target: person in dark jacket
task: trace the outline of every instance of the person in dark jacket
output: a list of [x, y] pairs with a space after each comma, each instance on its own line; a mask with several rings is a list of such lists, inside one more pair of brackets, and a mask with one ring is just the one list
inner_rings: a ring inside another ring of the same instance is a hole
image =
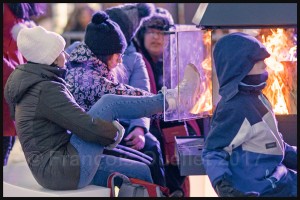
[[261, 42], [254, 37], [244, 33], [231, 33], [221, 38], [216, 44], [213, 52], [213, 56], [218, 80], [220, 85], [219, 92], [221, 98], [217, 105], [212, 118], [211, 128], [206, 139], [204, 148], [202, 154], [202, 160], [210, 181], [218, 196], [225, 197], [251, 196], [272, 197], [297, 197], [297, 147], [288, 145], [283, 139], [281, 134], [278, 130], [277, 122], [271, 104], [262, 92], [268, 78], [268, 74], [265, 61], [270, 55]]
[[[133, 177], [147, 181], [152, 182], [151, 172], [146, 164], [126, 159], [102, 154], [104, 148], [114, 148], [123, 137], [124, 129], [116, 120], [123, 117], [128, 119], [149, 116], [164, 110], [164, 95], [167, 100], [167, 112], [176, 109], [177, 90], [184, 91], [185, 101], [189, 101], [196, 93], [199, 88], [194, 86], [201, 79], [196, 67], [191, 64], [186, 67], [185, 75], [182, 81], [190, 80], [190, 84], [180, 84], [174, 89], [163, 90], [163, 94], [140, 97], [106, 95], [101, 99], [86, 113], [76, 102], [74, 98], [67, 88], [64, 80], [66, 56], [69, 56], [64, 52], [65, 40], [58, 34], [48, 31], [38, 25], [37, 27], [22, 29], [17, 38], [17, 47], [28, 62], [23, 65], [19, 65], [9, 77], [5, 86], [4, 94], [10, 108], [11, 117], [15, 120], [17, 133], [28, 165], [36, 181], [45, 188], [56, 190], [68, 190], [81, 188], [91, 184], [106, 186], [108, 176], [113, 172], [119, 172], [129, 177]], [[195, 105], [190, 104], [190, 109]]]

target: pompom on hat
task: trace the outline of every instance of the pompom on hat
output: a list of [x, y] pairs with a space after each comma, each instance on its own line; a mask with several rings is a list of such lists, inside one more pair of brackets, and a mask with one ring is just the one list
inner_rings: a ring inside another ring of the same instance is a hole
[[100, 56], [111, 55], [117, 53], [124, 53], [127, 46], [125, 37], [122, 32], [118, 24], [111, 20], [107, 14], [103, 11], [99, 11], [94, 14], [91, 21], [87, 26], [84, 41], [85, 43], [96, 56]]
[[126, 39], [128, 45], [144, 21], [148, 19], [153, 15], [155, 11], [155, 7], [154, 4], [150, 3], [135, 3], [133, 4], [126, 4], [110, 8], [105, 10], [105, 12], [109, 15], [110, 19], [117, 23], [120, 27]]
[[52, 64], [64, 49], [66, 42], [62, 36], [54, 32], [48, 31], [40, 26], [36, 26], [31, 28], [23, 28], [19, 33], [17, 37], [17, 46], [19, 50], [26, 60], [36, 63], [50, 65]]

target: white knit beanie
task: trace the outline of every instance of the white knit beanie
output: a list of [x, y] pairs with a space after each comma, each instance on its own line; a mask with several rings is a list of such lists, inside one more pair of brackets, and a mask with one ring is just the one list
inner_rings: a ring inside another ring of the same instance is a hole
[[64, 49], [66, 42], [62, 36], [54, 32], [48, 31], [41, 26], [37, 26], [32, 28], [23, 28], [19, 33], [17, 37], [17, 46], [19, 50], [26, 60], [36, 63], [50, 65], [54, 62], [59, 55]]

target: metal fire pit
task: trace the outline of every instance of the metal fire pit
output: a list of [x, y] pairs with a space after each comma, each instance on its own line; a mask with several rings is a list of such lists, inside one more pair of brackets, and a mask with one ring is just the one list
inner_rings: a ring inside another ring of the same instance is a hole
[[282, 133], [284, 141], [289, 144], [292, 145], [297, 145], [297, 115], [295, 114], [290, 114], [288, 115], [276, 115], [276, 118], [278, 122], [278, 128], [281, 133]]

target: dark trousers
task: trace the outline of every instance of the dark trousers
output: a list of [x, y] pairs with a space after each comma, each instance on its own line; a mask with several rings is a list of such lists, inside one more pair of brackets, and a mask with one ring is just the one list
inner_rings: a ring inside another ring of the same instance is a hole
[[[166, 186], [169, 188], [170, 192], [171, 193], [177, 190], [179, 190], [183, 191], [182, 187], [181, 187], [183, 183], [185, 180], [186, 176], [181, 176], [180, 173], [178, 166], [173, 164], [164, 164], [166, 180]], [[160, 131], [154, 123], [152, 123], [150, 127], [150, 132], [157, 138], [160, 143], [161, 146], [160, 149], [164, 149], [164, 145], [162, 139], [162, 135]], [[166, 163], [165, 160], [165, 155], [164, 151], [162, 151], [163, 159], [164, 163]]]
[[10, 152], [12, 149], [15, 142], [15, 136], [3, 136], [3, 166], [7, 165], [8, 160]]
[[[109, 155], [113, 155], [130, 159], [142, 162], [148, 165], [150, 169], [153, 180], [154, 183], [162, 186], [166, 186], [165, 172], [163, 162], [163, 158], [161, 149], [159, 141], [157, 140], [155, 136], [154, 136], [149, 132], [145, 134], [145, 144], [144, 148], [139, 151], [133, 149], [127, 146], [126, 145], [124, 140], [121, 141], [120, 145], [118, 145], [116, 149], [110, 150], [105, 149], [103, 153]], [[129, 133], [126, 132], [123, 138], [125, 138]], [[127, 131], [127, 127], [126, 125], [122, 124]]]

